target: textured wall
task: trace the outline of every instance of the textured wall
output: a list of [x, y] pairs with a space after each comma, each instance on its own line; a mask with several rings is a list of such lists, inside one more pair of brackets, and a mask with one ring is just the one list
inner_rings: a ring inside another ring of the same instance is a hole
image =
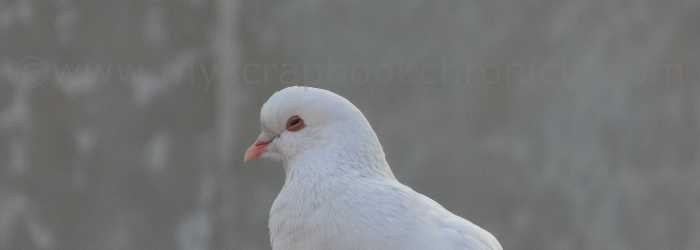
[[330, 89], [349, 98], [362, 109], [379, 134], [395, 172], [401, 180], [496, 234], [506, 249], [656, 249], [700, 250], [700, 49], [700, 4], [697, 0], [485, 1], [354, 1], [326, 0], [263, 1], [191, 0], [169, 1], [76, 1], [0, 0], [0, 249], [268, 249], [267, 212], [284, 179], [280, 166], [269, 161], [242, 165], [242, 151], [258, 135], [258, 108], [273, 91], [293, 83], [305, 83]]

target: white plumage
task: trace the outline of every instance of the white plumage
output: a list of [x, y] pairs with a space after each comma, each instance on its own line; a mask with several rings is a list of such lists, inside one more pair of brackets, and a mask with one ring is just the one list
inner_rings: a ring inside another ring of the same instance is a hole
[[387, 163], [379, 140], [363, 114], [352, 104], [344, 98], [326, 90], [308, 87], [288, 87], [274, 94], [263, 106], [261, 112], [262, 132], [257, 141], [246, 153], [246, 161], [260, 157], [282, 160], [286, 174], [285, 183], [270, 212], [269, 230], [273, 250], [502, 250], [495, 237], [478, 226], [450, 212], [434, 201], [397, 181]]

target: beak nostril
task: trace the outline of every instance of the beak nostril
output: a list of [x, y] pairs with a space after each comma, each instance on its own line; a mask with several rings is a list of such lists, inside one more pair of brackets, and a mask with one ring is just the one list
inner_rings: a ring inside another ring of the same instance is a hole
[[269, 142], [265, 142], [257, 141], [247, 149], [244, 155], [244, 161], [254, 160], [259, 158], [267, 149], [267, 144], [268, 146]]
[[244, 161], [254, 160], [260, 158], [261, 155], [267, 151], [268, 145], [278, 136], [272, 136], [274, 135], [264, 132], [262, 132], [258, 137], [254, 143], [247, 149], [244, 155]]

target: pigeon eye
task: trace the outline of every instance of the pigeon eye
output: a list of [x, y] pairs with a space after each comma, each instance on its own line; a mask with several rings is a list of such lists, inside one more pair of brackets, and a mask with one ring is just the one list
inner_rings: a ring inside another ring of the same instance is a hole
[[300, 117], [295, 115], [289, 118], [286, 125], [286, 129], [293, 132], [298, 131], [304, 128], [305, 126], [304, 122]]

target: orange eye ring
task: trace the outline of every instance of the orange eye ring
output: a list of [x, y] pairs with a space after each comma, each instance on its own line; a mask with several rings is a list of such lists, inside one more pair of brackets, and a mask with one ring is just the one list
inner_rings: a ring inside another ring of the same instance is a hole
[[294, 114], [294, 116], [290, 117], [287, 122], [286, 127], [287, 130], [293, 132], [299, 131], [305, 127], [305, 124], [302, 118]]

